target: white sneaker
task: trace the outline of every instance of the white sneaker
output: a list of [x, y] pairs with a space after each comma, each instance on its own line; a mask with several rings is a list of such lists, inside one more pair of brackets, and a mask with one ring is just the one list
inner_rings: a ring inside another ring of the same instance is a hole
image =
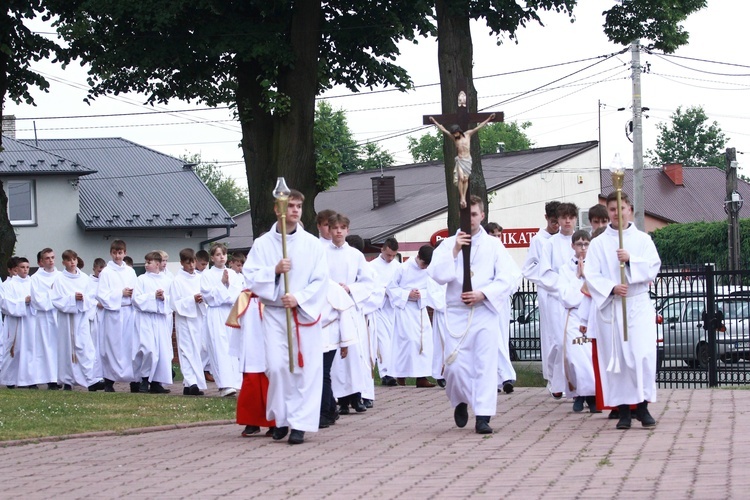
[[219, 391], [219, 395], [222, 397], [235, 397], [237, 392], [236, 389], [229, 387], [231, 388], [227, 388], [221, 389]]

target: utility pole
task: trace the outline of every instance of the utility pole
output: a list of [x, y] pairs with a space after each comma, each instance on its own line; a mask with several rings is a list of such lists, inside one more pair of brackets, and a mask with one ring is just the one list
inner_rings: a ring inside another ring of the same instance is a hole
[[635, 221], [636, 227], [645, 232], [645, 217], [643, 187], [643, 164], [642, 123], [641, 74], [642, 70], [640, 60], [640, 41], [636, 40], [631, 43], [631, 57], [633, 112], [633, 197]]
[[740, 249], [739, 218], [739, 211], [742, 206], [742, 201], [737, 189], [737, 173], [736, 148], [727, 148], [725, 156], [726, 166], [726, 191], [725, 210], [728, 216], [729, 267], [731, 271], [736, 271], [740, 269]]

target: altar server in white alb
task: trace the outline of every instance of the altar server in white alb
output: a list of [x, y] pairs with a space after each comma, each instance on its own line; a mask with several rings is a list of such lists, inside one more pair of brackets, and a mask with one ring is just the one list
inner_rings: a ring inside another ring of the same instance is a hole
[[[500, 337], [498, 368], [498, 392], [502, 391], [507, 394], [514, 392], [514, 385], [516, 381], [516, 372], [512, 364], [510, 349], [510, 331], [511, 303], [510, 298], [499, 311], [500, 319], [499, 333]], [[490, 221], [485, 227], [486, 232], [495, 238], [502, 239], [502, 227], [495, 223]]]
[[4, 342], [4, 353], [3, 362], [0, 368], [0, 383], [10, 388], [21, 387], [38, 388], [40, 367], [44, 360], [34, 355], [35, 339], [35, 309], [30, 306], [31, 299], [30, 294], [29, 261], [24, 257], [17, 257], [15, 261], [14, 276], [4, 283], [4, 295], [2, 303], [2, 311], [5, 316], [5, 323], [7, 336]]
[[[281, 440], [289, 433], [289, 444], [303, 444], [305, 432], [317, 432], [320, 420], [323, 368], [323, 339], [320, 320], [327, 295], [328, 273], [327, 259], [319, 239], [306, 232], [299, 223], [304, 197], [299, 191], [293, 190], [289, 196], [286, 216], [287, 258], [283, 258], [280, 221], [274, 224], [268, 232], [255, 240], [243, 270], [248, 288], [260, 297], [264, 305], [263, 326], [265, 337], [267, 371], [269, 380], [267, 412], [269, 420], [275, 420], [274, 440]], [[287, 309], [292, 313], [292, 333], [293, 367], [290, 373], [287, 336]], [[288, 273], [289, 293], [285, 293], [284, 273]]]
[[543, 378], [549, 382], [553, 376], [548, 371], [546, 360], [549, 351], [550, 331], [556, 327], [558, 320], [552, 313], [551, 309], [548, 305], [549, 301], [549, 292], [540, 286], [542, 271], [541, 262], [545, 247], [548, 243], [550, 238], [559, 231], [559, 223], [557, 217], [557, 208], [560, 204], [559, 200], [545, 203], [545, 219], [547, 223], [545, 227], [541, 228], [531, 240], [526, 259], [522, 268], [522, 273], [525, 278], [537, 286], [537, 299], [540, 321], [539, 320]]
[[91, 337], [95, 351], [93, 372], [96, 379], [103, 380], [103, 375], [101, 359], [102, 333], [101, 325], [103, 316], [103, 309], [100, 303], [96, 299], [96, 295], [99, 282], [99, 275], [107, 263], [101, 258], [96, 258], [93, 264], [92, 273], [89, 277], [89, 290], [87, 291], [94, 299], [95, 306], [88, 311], [88, 317]]
[[[631, 404], [637, 404], [637, 416], [643, 427], [651, 427], [657, 424], [648, 411], [648, 402], [656, 402], [656, 335], [655, 310], [648, 293], [649, 285], [657, 276], [661, 263], [658, 253], [650, 236], [636, 228], [632, 221], [632, 203], [623, 192], [620, 207], [623, 223], [623, 249], [619, 249], [618, 222], [618, 206], [616, 193], [611, 193], [607, 198], [607, 207], [611, 222], [603, 234], [592, 240], [587, 257], [585, 277], [596, 309], [597, 335], [597, 347], [604, 406], [618, 407], [619, 413], [618, 429], [628, 429], [631, 425]], [[626, 300], [627, 314], [627, 342], [624, 338], [622, 315], [622, 300]], [[626, 284], [621, 283], [620, 263], [625, 263]]]
[[58, 334], [57, 311], [51, 300], [51, 288], [60, 271], [55, 268], [55, 252], [50, 248], [46, 248], [37, 253], [38, 269], [31, 277], [31, 305], [36, 311], [35, 317], [36, 327], [35, 357], [44, 361], [40, 363], [38, 375], [41, 382], [46, 382], [50, 390], [60, 389], [57, 383], [57, 338]]
[[[374, 288], [374, 281], [371, 269], [362, 253], [349, 245], [346, 240], [349, 230], [350, 219], [342, 214], [335, 214], [329, 217], [328, 225], [331, 243], [326, 249], [330, 279], [340, 285], [351, 297], [357, 307], [357, 321], [356, 342], [349, 346], [348, 355], [343, 359], [340, 352], [334, 359], [331, 372], [333, 393], [338, 399], [340, 414], [349, 414], [349, 406], [357, 412], [365, 412], [366, 408], [363, 400], [374, 400], [374, 381], [373, 374], [375, 358], [371, 340], [374, 332], [369, 333], [364, 314], [364, 307]], [[342, 332], [347, 336], [351, 336], [353, 332]]]
[[207, 387], [204, 372], [204, 363], [201, 355], [203, 342], [204, 324], [207, 308], [200, 291], [200, 285], [201, 275], [195, 270], [196, 264], [195, 252], [189, 248], [184, 248], [179, 255], [182, 269], [176, 273], [169, 290], [169, 306], [175, 313], [175, 327], [178, 349], [178, 357], [183, 378], [183, 395], [198, 396], [203, 395]]
[[243, 288], [242, 277], [226, 266], [227, 258], [227, 248], [222, 244], [213, 243], [210, 253], [213, 266], [201, 273], [201, 287], [200, 292], [208, 307], [204, 329], [204, 337], [209, 355], [212, 375], [222, 397], [233, 397], [242, 384], [241, 373], [239, 367], [239, 357], [230, 354], [230, 338], [233, 330], [225, 324], [233, 305]]
[[388, 287], [388, 294], [395, 310], [394, 321], [392, 373], [396, 377], [398, 385], [405, 385], [405, 377], [416, 377], [416, 387], [429, 388], [435, 386], [426, 378], [432, 373], [433, 351], [433, 332], [427, 309], [428, 305], [434, 309], [433, 297], [441, 295], [443, 291], [429, 276], [426, 270], [432, 260], [433, 247], [425, 245], [420, 248], [416, 257], [401, 264], [395, 273]]
[[389, 237], [384, 241], [380, 255], [368, 263], [371, 269], [374, 281], [374, 289], [368, 301], [368, 309], [373, 309], [368, 318], [368, 323], [370, 327], [370, 333], [376, 337], [376, 355], [379, 375], [383, 386], [397, 386], [397, 381], [392, 375], [392, 344], [394, 309], [389, 297], [385, 291], [400, 263], [397, 258], [398, 252], [398, 243], [395, 238]]
[[94, 371], [95, 349], [91, 336], [88, 316], [90, 311], [96, 308], [96, 300], [89, 282], [89, 276], [78, 269], [78, 257], [75, 251], [67, 250], [62, 253], [63, 270], [53, 283], [51, 300], [58, 311], [58, 378], [65, 390], [71, 390], [73, 385], [87, 387], [89, 391], [104, 390], [104, 382], [96, 377]]
[[132, 305], [132, 296], [137, 283], [137, 278], [134, 269], [124, 263], [127, 247], [123, 240], [114, 240], [110, 247], [110, 260], [100, 274], [96, 300], [103, 305], [103, 314], [101, 326], [103, 332], [101, 350], [103, 375], [105, 380], [105, 392], [115, 392], [113, 382], [130, 382], [130, 392], [140, 392], [140, 381], [135, 381], [133, 361], [137, 347], [137, 337], [134, 324], [135, 315]]
[[573, 399], [573, 412], [582, 412], [585, 402], [588, 406], [591, 413], [596, 413], [595, 384], [592, 354], [592, 343], [580, 333], [586, 330], [590, 308], [587, 306], [589, 302], [589, 293], [585, 286], [585, 261], [591, 238], [586, 230], [578, 230], [572, 234], [572, 246], [575, 253], [568, 263], [560, 267], [557, 288], [557, 295], [566, 312], [563, 322], [564, 328], [562, 347], [563, 366], [566, 385], [566, 396]]
[[[471, 234], [461, 232], [443, 241], [435, 251], [428, 272], [436, 282], [447, 285], [445, 313], [435, 312], [436, 328], [440, 328], [444, 339], [446, 393], [454, 409], [454, 419], [457, 427], [464, 427], [468, 421], [468, 405], [472, 407], [476, 417], [475, 432], [486, 435], [493, 432], [489, 424], [490, 417], [496, 414], [497, 400], [497, 377], [499, 338], [497, 330], [500, 319], [499, 311], [517, 287], [521, 275], [519, 269], [499, 239], [489, 236], [480, 225], [485, 215], [481, 198], [471, 196]], [[471, 244], [470, 258], [472, 291], [463, 292], [463, 258], [461, 247]]]
[[136, 310], [136, 329], [139, 341], [134, 363], [140, 370], [136, 375], [141, 378], [140, 393], [169, 393], [169, 389], [164, 388], [163, 384], [172, 385], [172, 365], [173, 349], [171, 340], [172, 326], [172, 312], [169, 306], [168, 292], [171, 280], [161, 269], [162, 257], [161, 252], [155, 251], [145, 255], [145, 273], [138, 277], [137, 285], [133, 297], [133, 303]]

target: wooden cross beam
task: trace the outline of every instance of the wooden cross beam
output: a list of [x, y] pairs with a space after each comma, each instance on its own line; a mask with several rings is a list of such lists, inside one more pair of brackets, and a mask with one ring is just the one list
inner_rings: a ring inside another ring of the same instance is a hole
[[[430, 115], [423, 116], [423, 124], [432, 125], [431, 117], [435, 119], [438, 123], [450, 125], [457, 124], [463, 132], [467, 132], [470, 123], [478, 123], [488, 120], [492, 122], [504, 122], [504, 116], [503, 112], [494, 112], [495, 117], [491, 118], [493, 113], [468, 113], [468, 96], [466, 79], [458, 78], [458, 93], [457, 100], [458, 104], [457, 113], [452, 114]], [[471, 279], [470, 244], [462, 247], [463, 263], [463, 292], [472, 291]], [[465, 200], [465, 207], [460, 209], [460, 229], [467, 234], [471, 234], [471, 215], [470, 190], [466, 189]]]

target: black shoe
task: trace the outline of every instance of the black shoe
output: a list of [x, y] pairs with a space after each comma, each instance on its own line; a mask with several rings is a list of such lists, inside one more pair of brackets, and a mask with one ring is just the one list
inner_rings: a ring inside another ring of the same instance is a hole
[[383, 386], [387, 386], [391, 387], [397, 385], [396, 379], [390, 376], [386, 375], [381, 380], [381, 385]]
[[441, 378], [440, 379], [436, 379], [436, 382], [439, 387], [444, 388], [446, 387], [446, 380]]
[[585, 401], [589, 409], [590, 413], [601, 413], [601, 410], [598, 410], [596, 406], [596, 397], [594, 396], [585, 396]]
[[283, 439], [287, 434], [289, 430], [290, 429], [286, 426], [282, 427], [278, 427], [274, 428], [272, 436], [273, 440], [277, 441]]
[[348, 403], [340, 403], [339, 406], [339, 412], [337, 412], [341, 415], [347, 415], [350, 413]]
[[248, 437], [252, 435], [257, 434], [261, 431], [259, 426], [253, 426], [247, 425], [240, 435], [243, 437]]
[[32, 384], [32, 385], [27, 386], [27, 389], [36, 390], [38, 390], [38, 386], [36, 384]]
[[200, 396], [204, 395], [204, 392], [200, 390], [196, 383], [194, 384], [189, 387], [189, 395], [194, 396]]
[[484, 420], [488, 417], [476, 417], [475, 432], [478, 434], [492, 434], [493, 430], [490, 426], [488, 420]]
[[143, 376], [142, 380], [139, 385], [139, 391], [137, 392], [144, 393], [148, 393], [149, 391], [149, 385], [148, 378]]
[[574, 412], [582, 412], [584, 408], [585, 398], [582, 396], [578, 396], [574, 398], [573, 409]]
[[319, 429], [321, 429], [328, 428], [331, 424], [331, 420], [326, 417], [321, 415], [319, 419]]
[[151, 382], [149, 392], [153, 394], [164, 394], [169, 393], [172, 391], [169, 389], [167, 389], [163, 387], [161, 383], [157, 382]]
[[188, 387], [183, 387], [183, 396], [189, 396], [190, 394], [190, 388]]
[[361, 413], [366, 411], [367, 409], [365, 405], [363, 403], [361, 399], [357, 399], [355, 402], [351, 403], [352, 408], [358, 413]]
[[621, 418], [620, 417], [619, 411], [617, 408], [613, 409], [612, 409], [608, 416], [608, 419], [612, 420]]
[[7, 385], [6, 387], [9, 389], [14, 389], [17, 387], [14, 385]]
[[114, 385], [114, 381], [108, 379], [104, 379], [104, 392], [108, 392], [113, 393], [115, 392]]
[[88, 387], [88, 391], [93, 392], [106, 389], [105, 382], [102, 380], [99, 381], [89, 386]]
[[64, 384], [63, 386], [63, 390], [66, 391], [72, 391], [72, 386], [69, 384]]
[[373, 408], [373, 400], [364, 398], [363, 397], [362, 402], [363, 404], [366, 409], [370, 409]]
[[272, 437], [275, 431], [276, 427], [270, 427], [265, 434], [266, 437]]
[[460, 429], [466, 426], [468, 422], [468, 411], [466, 403], [459, 403], [454, 410], [454, 420], [456, 424]]
[[304, 441], [304, 431], [303, 431], [292, 429], [288, 439], [288, 443], [292, 445], [298, 444], [302, 444]]
[[616, 425], [616, 429], [625, 430], [631, 428], [631, 413], [629, 405], [619, 405], [618, 408], [620, 417]]
[[60, 388], [60, 386], [56, 383], [48, 383], [47, 386], [48, 386], [48, 390], [59, 390]]
[[640, 420], [642, 427], [655, 427], [656, 423], [655, 419], [651, 415], [648, 410], [648, 404], [645, 400], [637, 405], [636, 414], [638, 420]]
[[514, 387], [512, 383], [508, 381], [507, 381], [503, 383], [502, 389], [504, 393], [509, 394], [514, 392]]
[[[133, 393], [140, 393], [141, 383], [139, 382], [130, 382], [130, 392]], [[148, 390], [147, 390], [143, 392], [148, 392]]]

